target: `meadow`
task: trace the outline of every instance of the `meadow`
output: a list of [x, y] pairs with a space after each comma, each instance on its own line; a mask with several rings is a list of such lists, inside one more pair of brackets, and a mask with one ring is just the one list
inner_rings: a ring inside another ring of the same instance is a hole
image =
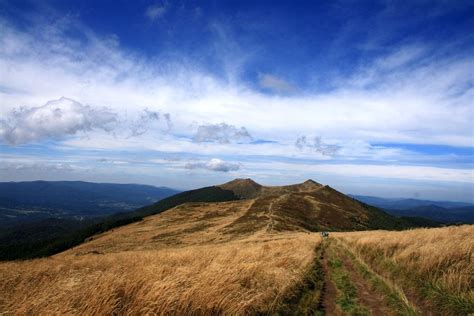
[[473, 311], [473, 267], [472, 263], [474, 226], [465, 226], [397, 231], [370, 231], [330, 233], [329, 239], [322, 239], [318, 233], [307, 231], [304, 226], [288, 225], [292, 230], [277, 229], [265, 223], [285, 222], [287, 217], [274, 206], [255, 217], [249, 216], [249, 212], [256, 208], [254, 199], [212, 203], [186, 203], [157, 215], [147, 217], [140, 221], [93, 236], [84, 243], [54, 256], [34, 260], [0, 262], [0, 314], [11, 315], [37, 314], [72, 315], [110, 314], [119, 315], [142, 314], [191, 315], [226, 314], [240, 315], [304, 313], [317, 314], [374, 314], [394, 315], [417, 314], [466, 315]]
[[249, 201], [216, 203], [194, 203], [181, 206], [167, 212], [147, 218], [143, 221], [125, 226], [94, 237], [84, 244], [52, 257], [31, 260], [0, 263], [0, 314], [141, 314], [145, 313], [181, 315], [185, 314], [206, 315], [213, 313], [242, 314], [269, 313], [279, 308], [281, 302], [301, 280], [314, 259], [314, 251], [321, 239], [318, 235], [299, 232], [291, 232], [275, 234], [257, 230], [245, 235], [226, 233], [223, 228], [245, 212]]
[[473, 262], [474, 248], [474, 225], [464, 225], [439, 228], [417, 229], [402, 231], [372, 231], [341, 233], [334, 234], [338, 239], [342, 240], [349, 250], [355, 253], [370, 267], [389, 282], [396, 286], [410, 299], [426, 310], [436, 313], [453, 314], [462, 315], [474, 312], [474, 266]]

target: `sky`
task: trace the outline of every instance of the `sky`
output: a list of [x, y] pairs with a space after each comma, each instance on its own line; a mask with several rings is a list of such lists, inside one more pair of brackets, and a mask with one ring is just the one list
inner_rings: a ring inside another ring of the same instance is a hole
[[266, 185], [298, 183], [310, 178], [350, 194], [474, 202], [474, 1], [230, 1], [10, 1], [0, 0], [0, 181], [67, 180], [147, 184], [187, 189], [223, 183], [235, 178], [249, 178]]

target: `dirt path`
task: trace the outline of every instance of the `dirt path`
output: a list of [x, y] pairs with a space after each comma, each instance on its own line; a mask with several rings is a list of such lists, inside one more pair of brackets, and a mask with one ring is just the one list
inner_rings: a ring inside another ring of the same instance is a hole
[[345, 267], [349, 274], [352, 282], [357, 289], [357, 294], [359, 302], [364, 306], [368, 308], [372, 315], [389, 315], [394, 314], [390, 307], [386, 303], [384, 295], [379, 293], [375, 290], [372, 289], [367, 280], [362, 277], [355, 269], [352, 262], [347, 255], [342, 255], [341, 258]]
[[267, 231], [265, 232], [272, 232], [274, 223], [273, 215], [274, 211], [274, 205], [278, 203], [284, 198], [286, 198], [287, 195], [285, 194], [283, 195], [282, 195], [275, 200], [274, 200], [269, 204], [267, 212], [267, 216], [269, 220], [269, 221], [265, 230]]
[[344, 315], [337, 309], [336, 305], [337, 291], [335, 286], [330, 276], [330, 271], [327, 256], [323, 252], [320, 258], [322, 263], [322, 267], [324, 275], [324, 280], [319, 308], [322, 312], [323, 310], [326, 315]]
[[326, 249], [325, 254], [321, 259], [325, 277], [325, 285], [322, 306], [326, 315], [341, 315], [345, 314], [370, 315], [393, 315], [400, 314], [400, 310], [392, 305], [388, 303], [387, 293], [374, 286], [373, 281], [367, 274], [362, 273], [354, 256], [348, 254], [348, 250], [339, 245], [337, 241], [333, 239], [323, 240]]
[[[420, 293], [416, 290], [416, 285], [413, 285], [413, 287], [405, 287], [402, 291], [403, 295], [405, 296], [405, 300], [409, 302], [413, 313], [419, 313], [422, 315], [439, 315], [439, 311], [438, 311], [428, 304], [426, 300], [424, 300], [420, 297]], [[378, 269], [374, 269], [374, 272], [383, 275], [382, 271], [375, 271]], [[351, 265], [349, 258], [346, 258]]]
[[[361, 263], [346, 249], [335, 240], [325, 239], [318, 248], [316, 257], [310, 273], [305, 280], [304, 285], [289, 301], [286, 310], [278, 314], [307, 315], [396, 315], [405, 314], [416, 315], [416, 313], [406, 313], [403, 306], [393, 304], [393, 293], [385, 288], [381, 289], [379, 283], [374, 283], [374, 274], [367, 275], [367, 271], [361, 269]], [[389, 301], [387, 295], [392, 295]]]

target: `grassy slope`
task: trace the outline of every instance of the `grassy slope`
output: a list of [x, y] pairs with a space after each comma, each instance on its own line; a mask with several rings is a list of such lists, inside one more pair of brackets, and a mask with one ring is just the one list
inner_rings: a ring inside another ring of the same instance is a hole
[[[183, 192], [132, 212], [116, 214], [103, 219], [85, 222], [63, 221], [68, 230], [62, 229], [61, 225], [45, 225], [44, 234], [38, 234], [34, 227], [28, 231], [23, 230], [0, 236], [0, 260], [28, 259], [52, 255], [73, 247], [96, 234], [102, 233], [117, 227], [140, 221], [147, 216], [159, 213], [186, 202], [217, 202], [235, 200], [245, 197], [255, 197], [255, 202], [246, 213], [228, 228], [228, 233], [248, 233], [253, 231], [256, 226], [265, 227], [269, 230], [280, 231], [316, 231], [325, 230], [334, 231], [380, 229], [393, 229], [398, 230], [413, 227], [437, 225], [435, 223], [422, 219], [411, 219], [397, 218], [385, 213], [378, 209], [356, 201], [327, 186], [323, 186], [310, 180], [302, 184], [276, 187], [264, 187], [248, 179], [238, 179], [223, 185], [204, 188]], [[17, 238], [18, 233], [27, 238]]]
[[474, 312], [473, 269], [472, 261], [474, 238], [474, 226], [470, 225], [465, 226], [428, 229], [417, 229], [409, 231], [399, 232], [375, 231], [371, 232], [341, 233], [336, 234], [351, 250], [359, 255], [369, 267], [394, 283], [415, 303], [422, 312], [437, 312], [448, 315], [465, 315]]
[[[216, 203], [187, 203], [138, 222], [97, 235], [86, 243], [50, 258], [29, 261], [0, 263], [0, 293], [0, 312], [35, 313], [73, 313], [92, 314], [164, 312], [201, 315], [216, 313], [241, 314], [277, 313], [285, 314], [290, 310], [320, 313], [321, 282], [322, 278], [318, 252], [313, 252], [320, 242], [318, 233], [268, 230], [266, 225], [247, 228], [245, 234], [238, 234], [228, 230], [236, 221], [247, 213], [254, 200], [241, 200]], [[444, 276], [442, 280], [460, 280], [469, 270], [465, 262], [467, 248], [463, 245], [472, 240], [472, 226], [447, 228], [450, 232], [424, 229], [405, 232], [369, 232], [333, 233], [358, 254], [357, 240], [373, 240], [365, 249], [381, 247], [394, 255], [401, 249], [424, 253], [423, 245], [428, 245], [426, 249], [449, 248], [440, 262], [432, 261], [430, 275]], [[368, 309], [358, 295], [357, 283], [351, 278], [346, 266], [340, 266], [342, 249], [330, 252], [331, 274], [339, 293], [335, 300], [349, 312], [366, 313]], [[420, 270], [419, 265], [406, 265], [402, 267], [413, 275]], [[396, 297], [389, 286], [386, 296]], [[450, 305], [443, 307], [445, 311], [457, 310]], [[458, 241], [449, 245], [447, 235]], [[396, 234], [412, 234], [405, 240]], [[400, 248], [395, 248], [390, 242], [401, 242]], [[465, 285], [461, 297], [468, 295]], [[382, 293], [385, 286], [378, 284]], [[409, 258], [417, 257], [408, 253]], [[394, 315], [398, 306], [394, 305]]]
[[[141, 208], [133, 212], [121, 213], [117, 214], [98, 220], [83, 222], [64, 220], [61, 221], [60, 225], [54, 225], [51, 222], [45, 223], [44, 237], [38, 236], [36, 231], [42, 229], [41, 223], [26, 230], [15, 231], [0, 237], [0, 260], [28, 259], [53, 255], [60, 252], [80, 244], [93, 235], [101, 233], [121, 226], [140, 221], [147, 216], [160, 213], [182, 203], [195, 201], [210, 202], [234, 200], [238, 198], [231, 192], [215, 187], [205, 187], [205, 188], [183, 192], [164, 199], [152, 205]], [[32, 238], [18, 238], [18, 234], [28, 237], [28, 231], [32, 231]], [[68, 228], [63, 230], [63, 226]]]
[[[373, 216], [386, 216], [376, 210], [372, 212], [361, 204], [327, 187], [318, 191], [282, 193], [275, 198], [270, 194], [256, 199], [240, 200], [230, 191], [215, 187], [211, 187], [182, 193], [135, 212], [133, 218], [126, 214], [121, 220], [133, 222], [123, 227], [111, 226], [94, 230], [102, 234], [87, 237], [87, 242], [49, 258], [22, 262], [0, 262], [0, 293], [0, 312], [36, 313], [73, 313], [92, 314], [164, 312], [201, 315], [216, 313], [243, 314], [274, 313], [286, 314], [289, 304], [302, 312], [319, 312], [321, 268], [314, 250], [320, 242], [320, 236], [309, 231], [327, 227], [335, 223], [355, 229], [368, 228]], [[340, 300], [352, 304], [348, 310], [365, 312], [364, 308], [357, 307], [348, 274], [338, 266], [337, 257], [332, 262], [340, 293], [349, 293], [349, 300]], [[350, 244], [348, 239], [376, 233], [362, 232], [336, 235]], [[438, 265], [434, 270], [438, 275], [450, 273], [449, 266]], [[418, 230], [408, 240], [416, 240], [419, 233], [423, 238], [425, 230]], [[433, 239], [435, 246], [445, 247], [444, 239]], [[452, 260], [460, 259], [456, 252], [451, 252]], [[461, 275], [465, 270], [457, 270], [451, 276]], [[461, 233], [461, 240], [471, 240]], [[416, 271], [416, 265], [405, 268]], [[146, 214], [161, 214], [143, 218]], [[331, 212], [337, 212], [337, 216], [330, 217]], [[316, 224], [307, 226], [312, 219]]]
[[281, 302], [300, 280], [314, 259], [314, 250], [321, 238], [316, 234], [292, 232], [274, 234], [258, 229], [244, 236], [225, 233], [223, 229], [244, 213], [251, 201], [221, 203], [189, 203], [136, 223], [115, 229], [98, 236], [86, 243], [50, 258], [29, 261], [0, 263], [0, 291], [2, 295], [0, 302], [0, 312], [14, 311], [18, 313], [71, 313], [94, 314], [164, 312], [179, 314], [205, 315], [218, 313], [243, 314], [271, 313], [279, 308]]

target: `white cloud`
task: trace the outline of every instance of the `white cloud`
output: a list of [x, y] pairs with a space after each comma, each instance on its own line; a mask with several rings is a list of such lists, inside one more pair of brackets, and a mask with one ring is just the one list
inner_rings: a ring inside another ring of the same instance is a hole
[[227, 162], [217, 158], [214, 158], [207, 162], [198, 161], [196, 162], [189, 162], [185, 164], [185, 168], [188, 169], [203, 169], [211, 171], [223, 172], [236, 171], [240, 169], [240, 165], [236, 163]]
[[[62, 140], [53, 144], [63, 150], [79, 150], [96, 149], [114, 152], [146, 150], [211, 157], [240, 156], [272, 156], [298, 159], [329, 160], [336, 158], [322, 154], [327, 146], [338, 146], [337, 159], [361, 159], [406, 164], [406, 158], [414, 159], [414, 153], [370, 144], [383, 142], [460, 146], [473, 146], [472, 125], [474, 119], [472, 73], [474, 57], [459, 57], [430, 59], [423, 47], [403, 48], [373, 62], [346, 78], [339, 78], [332, 91], [318, 92], [317, 88], [301, 93], [267, 95], [251, 89], [245, 81], [239, 80], [239, 64], [230, 68], [233, 73], [218, 77], [195, 67], [191, 61], [157, 60], [148, 59], [120, 48], [120, 40], [110, 36], [102, 38], [72, 20], [44, 27], [35, 25], [26, 31], [21, 31], [4, 22], [0, 22], [0, 89], [2, 126], [1, 137], [10, 144], [53, 138]], [[386, 167], [374, 165], [369, 173], [377, 177], [409, 179], [412, 171], [416, 178], [428, 179], [431, 172], [433, 181], [455, 181], [467, 179], [466, 170], [411, 166], [398, 166], [402, 176], [397, 174], [397, 166]], [[44, 110], [47, 124], [32, 114], [48, 101], [63, 95], [70, 97], [83, 106], [65, 111], [61, 108], [61, 121], [55, 122], [53, 109]], [[289, 88], [289, 82], [272, 75], [260, 74], [262, 87], [279, 92]], [[355, 164], [345, 169], [327, 164], [314, 172], [346, 170], [351, 174], [362, 167]], [[324, 135], [324, 141], [315, 142], [307, 136], [305, 141], [295, 148], [295, 140], [300, 135]], [[4, 120], [19, 106], [25, 106], [17, 118]], [[80, 41], [68, 38], [71, 28], [83, 36]], [[276, 142], [255, 145], [248, 143], [252, 140], [269, 139]], [[108, 132], [115, 126], [115, 136]], [[107, 106], [105, 117], [100, 111]], [[283, 168], [291, 170], [290, 163]], [[90, 136], [83, 139], [84, 131]], [[230, 57], [227, 64], [234, 65]]]
[[312, 151], [318, 152], [326, 156], [334, 156], [339, 151], [340, 147], [336, 145], [328, 144], [323, 142], [320, 136], [313, 137], [308, 139], [305, 135], [301, 135], [303, 136], [298, 137], [295, 143], [295, 145], [299, 150], [303, 151], [308, 149]]
[[161, 114], [159, 111], [151, 111], [146, 108], [140, 113], [139, 117], [136, 121], [131, 123], [131, 136], [140, 136], [148, 132], [152, 128], [157, 126], [162, 116], [165, 121], [165, 125], [164, 131], [169, 132], [172, 126], [171, 115], [168, 113]]
[[219, 124], [212, 124], [202, 125], [197, 128], [197, 131], [193, 138], [194, 141], [199, 143], [206, 142], [217, 142], [222, 144], [226, 144], [232, 142], [247, 142], [252, 140], [252, 137], [245, 127], [238, 128], [232, 125], [229, 125], [225, 123]]
[[4, 120], [0, 121], [0, 140], [12, 145], [16, 145], [29, 142], [33, 142], [48, 138], [60, 138], [67, 135], [74, 135], [80, 132], [86, 132], [98, 129], [109, 131], [117, 120], [117, 115], [108, 109], [104, 108], [95, 109], [81, 104], [71, 99], [63, 97], [57, 100], [53, 100], [48, 102], [42, 106], [30, 108], [22, 108], [16, 111], [9, 113]]
[[62, 34], [68, 28], [60, 25], [56, 31], [30, 35], [16, 30], [5, 24], [0, 38], [10, 44], [0, 47], [0, 67], [4, 75], [0, 77], [2, 112], [20, 105], [35, 106], [64, 94], [84, 104], [108, 105], [116, 112], [132, 116], [145, 107], [150, 111], [162, 111], [173, 115], [173, 127], [176, 134], [192, 136], [194, 132], [190, 127], [192, 122], [201, 125], [205, 122], [214, 125], [223, 122], [235, 126], [245, 126], [255, 138], [268, 138], [282, 142], [292, 142], [297, 135], [324, 134], [325, 138], [343, 141], [385, 142], [439, 144], [457, 146], [473, 146], [471, 124], [474, 118], [471, 103], [474, 92], [469, 83], [473, 80], [470, 71], [474, 66], [474, 58], [431, 60], [415, 67], [399, 67], [387, 74], [379, 64], [370, 65], [348, 78], [341, 78], [333, 91], [322, 93], [308, 93], [283, 97], [263, 94], [252, 90], [244, 83], [233, 80], [229, 82], [198, 70], [185, 62], [181, 64], [165, 61], [155, 63], [124, 52], [118, 47], [87, 32], [84, 44], [69, 40]]
[[382, 179], [393, 179], [415, 181], [423, 181], [463, 183], [472, 183], [474, 176], [474, 171], [469, 169], [442, 168], [438, 167], [418, 166], [389, 165], [363, 164], [353, 164], [349, 163], [339, 164], [317, 163], [318, 164], [298, 163], [276, 162], [269, 162], [261, 163], [257, 162], [251, 163], [246, 163], [246, 169], [252, 172], [274, 175], [288, 176], [297, 175], [304, 179], [309, 177], [310, 175], [317, 179], [323, 176], [340, 177], [354, 177]]
[[117, 113], [109, 108], [84, 105], [72, 99], [61, 97], [60, 99], [48, 101], [45, 105], [37, 107], [22, 107], [14, 109], [5, 115], [4, 119], [0, 121], [0, 140], [7, 144], [14, 145], [35, 142], [50, 138], [59, 140], [67, 136], [77, 135], [81, 136], [86, 132], [92, 134], [100, 129], [123, 141], [130, 137], [139, 137], [151, 131], [155, 131], [161, 134], [167, 134], [172, 128], [171, 114], [158, 111], [151, 111], [146, 108], [134, 115], [127, 116], [125, 112]]
[[166, 13], [167, 9], [165, 5], [157, 4], [149, 6], [148, 6], [145, 12], [145, 16], [152, 20], [152, 21], [161, 17]]
[[393, 70], [395, 68], [406, 65], [408, 63], [419, 60], [427, 50], [424, 47], [415, 45], [410, 45], [412, 46], [407, 46], [399, 48], [389, 55], [379, 59], [376, 62], [377, 66], [383, 69], [389, 70]]
[[77, 169], [75, 167], [67, 163], [38, 163], [29, 161], [31, 162], [14, 162], [4, 163], [0, 164], [0, 170], [6, 170], [18, 172], [32, 171], [53, 172], [71, 172]]

